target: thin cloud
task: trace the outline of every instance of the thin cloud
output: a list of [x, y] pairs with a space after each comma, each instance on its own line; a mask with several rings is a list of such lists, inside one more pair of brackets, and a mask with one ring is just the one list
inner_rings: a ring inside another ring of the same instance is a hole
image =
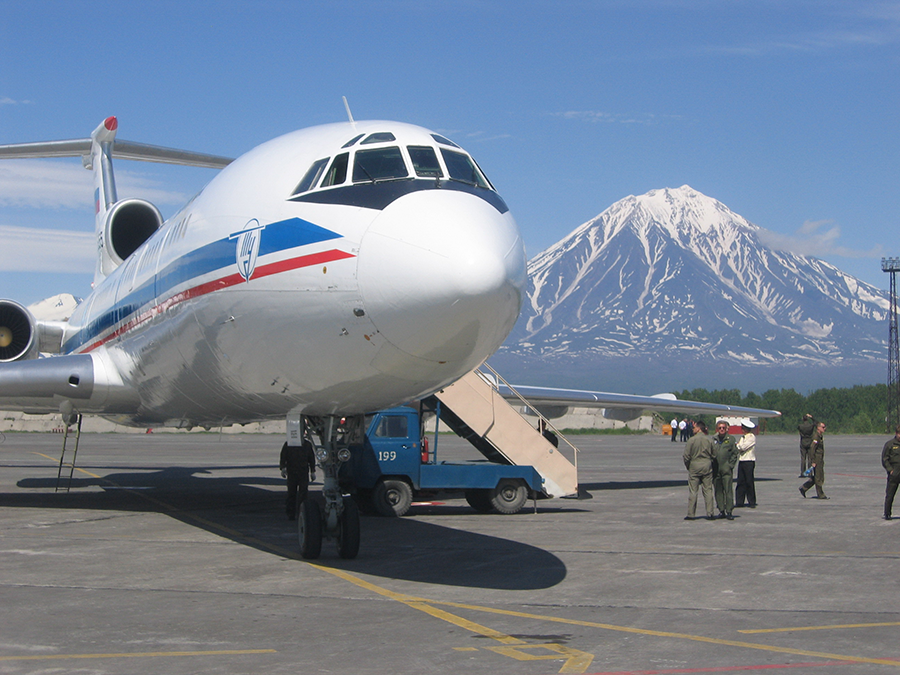
[[582, 110], [580, 111], [567, 111], [551, 113], [552, 116], [558, 117], [569, 120], [583, 121], [589, 123], [656, 125], [665, 121], [681, 119], [676, 115], [660, 115], [649, 113], [634, 115], [626, 115], [594, 110]]
[[33, 104], [33, 101], [28, 100], [24, 100], [18, 101], [8, 97], [0, 97], [0, 106], [9, 105], [28, 105]]
[[16, 272], [47, 272], [58, 273], [61, 269], [75, 273], [89, 273], [94, 271], [96, 252], [96, 244], [93, 233], [64, 230], [34, 228], [0, 225], [0, 240], [3, 244], [0, 248], [0, 270]]
[[[67, 161], [37, 160], [19, 160], [0, 164], [0, 206], [47, 208], [80, 209], [92, 204], [93, 184], [92, 174], [77, 163]], [[178, 205], [185, 203], [190, 197], [184, 193], [167, 190], [158, 182], [138, 172], [116, 170], [117, 191], [119, 198], [143, 198], [155, 204]]]
[[772, 248], [790, 252], [798, 255], [818, 257], [835, 256], [858, 259], [879, 258], [883, 255], [883, 247], [879, 244], [866, 251], [854, 249], [838, 244], [841, 234], [840, 227], [829, 220], [807, 221], [793, 234], [786, 235], [759, 228], [758, 235], [761, 241]]

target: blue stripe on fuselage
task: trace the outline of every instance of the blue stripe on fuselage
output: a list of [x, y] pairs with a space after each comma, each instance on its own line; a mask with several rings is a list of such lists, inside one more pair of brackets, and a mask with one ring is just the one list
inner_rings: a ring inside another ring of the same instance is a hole
[[[167, 299], [174, 289], [213, 272], [234, 265], [237, 273], [236, 251], [237, 241], [231, 235], [200, 247], [176, 259], [163, 270], [114, 304], [64, 343], [62, 353], [70, 353], [93, 341], [109, 329], [132, 318], [142, 309], [160, 299]], [[291, 249], [340, 238], [342, 235], [299, 218], [292, 218], [266, 225], [261, 234], [259, 257]], [[109, 283], [120, 283], [118, 279]]]

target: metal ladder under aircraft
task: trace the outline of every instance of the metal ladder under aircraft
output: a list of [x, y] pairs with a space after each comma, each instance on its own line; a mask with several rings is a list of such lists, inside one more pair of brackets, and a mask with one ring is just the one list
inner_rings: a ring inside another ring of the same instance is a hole
[[[570, 461], [505, 399], [499, 393], [488, 375], [476, 370], [433, 395], [441, 402], [441, 419], [456, 433], [467, 440], [491, 461], [504, 464], [533, 466], [543, 479], [544, 491], [551, 497], [575, 496], [578, 492], [577, 465], [577, 449], [563, 437], [546, 419], [539, 415], [540, 425], [550, 428], [562, 442], [572, 448], [575, 465]], [[483, 364], [497, 380], [502, 380], [495, 370]], [[528, 402], [520, 396], [523, 405], [528, 406]]]

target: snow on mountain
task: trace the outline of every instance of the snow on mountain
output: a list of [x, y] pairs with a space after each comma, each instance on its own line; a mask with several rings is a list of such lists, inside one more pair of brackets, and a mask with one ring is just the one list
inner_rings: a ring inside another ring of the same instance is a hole
[[881, 361], [885, 360], [889, 302], [885, 292], [859, 280], [818, 259], [769, 248], [760, 241], [759, 228], [715, 200], [684, 185], [677, 189], [662, 189], [622, 199], [529, 262], [529, 290], [519, 322], [500, 353], [503, 361], [511, 363], [515, 356], [542, 359], [565, 355], [568, 359], [633, 356], [673, 359], [689, 356], [748, 365], [833, 365], [848, 361]]

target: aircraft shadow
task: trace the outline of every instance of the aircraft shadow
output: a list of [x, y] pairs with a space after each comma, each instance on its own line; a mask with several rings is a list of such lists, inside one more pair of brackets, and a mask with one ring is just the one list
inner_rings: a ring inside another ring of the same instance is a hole
[[[16, 486], [29, 492], [0, 492], [0, 508], [82, 509], [87, 510], [159, 513], [241, 544], [278, 556], [300, 558], [296, 522], [288, 521], [284, 512], [284, 480], [258, 476], [212, 477], [221, 467], [171, 467], [163, 469], [117, 471], [98, 477], [74, 477], [71, 482], [71, 492], [54, 492], [57, 476], [21, 479]], [[335, 544], [325, 540], [319, 564], [380, 577], [442, 585], [503, 590], [534, 590], [552, 587], [566, 578], [566, 567], [558, 557], [540, 548], [500, 537], [491, 536], [417, 520], [415, 506], [411, 517], [397, 518], [363, 517], [361, 521], [361, 546], [358, 558], [346, 561], [337, 557]], [[471, 518], [527, 518], [528, 510], [514, 516], [484, 515], [453, 507], [452, 514], [471, 513]], [[316, 485], [312, 488], [310, 498], [322, 499]], [[102, 475], [103, 467], [91, 467], [90, 472]], [[440, 511], [451, 515], [450, 508], [441, 507]], [[68, 482], [67, 475], [62, 482], [63, 490]]]
[[[579, 489], [590, 491], [617, 490], [644, 489], [662, 488], [683, 487], [687, 487], [687, 478], [682, 479], [652, 480], [628, 481], [615, 481], [592, 483], [583, 483], [579, 484]], [[755, 478], [754, 483], [777, 481], [782, 479], [774, 478]]]

